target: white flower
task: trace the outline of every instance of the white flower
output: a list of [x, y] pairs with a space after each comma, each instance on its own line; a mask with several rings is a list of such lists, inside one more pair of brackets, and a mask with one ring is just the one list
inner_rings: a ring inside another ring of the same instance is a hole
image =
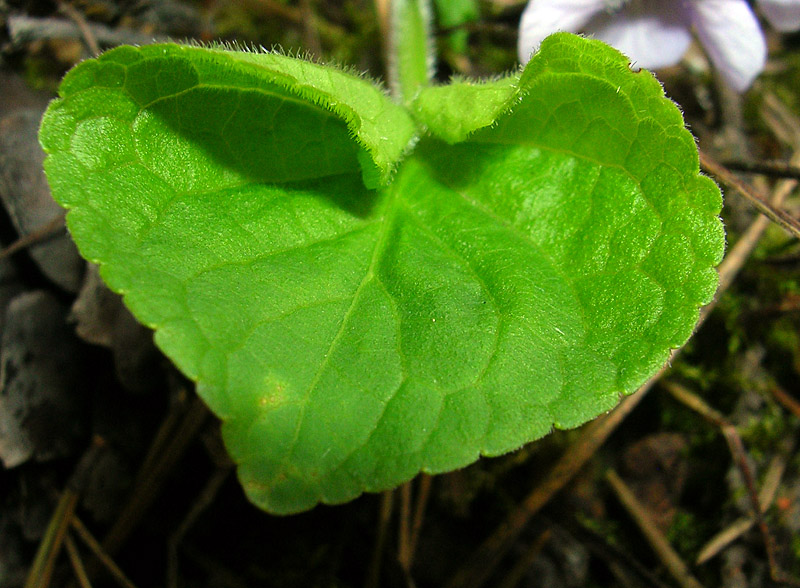
[[[525, 63], [544, 37], [556, 31], [585, 32], [615, 47], [630, 57], [635, 66], [652, 69], [677, 64], [691, 42], [692, 27], [713, 64], [736, 91], [745, 91], [763, 69], [766, 58], [766, 43], [757, 19], [745, 0], [529, 0], [520, 23], [519, 52], [521, 62]], [[800, 0], [760, 0], [759, 6], [765, 18], [779, 31], [800, 30]]]

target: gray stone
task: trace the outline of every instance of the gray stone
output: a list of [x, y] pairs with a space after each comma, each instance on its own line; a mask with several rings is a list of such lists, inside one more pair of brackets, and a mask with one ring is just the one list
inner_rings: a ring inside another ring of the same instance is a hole
[[85, 386], [81, 379], [81, 353], [80, 344], [65, 321], [65, 309], [52, 295], [43, 291], [36, 291], [18, 295], [8, 306], [0, 353], [0, 459], [8, 469], [31, 459], [42, 461], [71, 455], [86, 437], [86, 415], [83, 390]]
[[[57, 218], [63, 216], [64, 210], [53, 201], [42, 167], [44, 154], [38, 142], [38, 130], [42, 114], [41, 110], [28, 109], [11, 112], [0, 120], [0, 197], [19, 235], [24, 236], [41, 229]], [[69, 236], [63, 231], [29, 247], [29, 254], [47, 278], [68, 292], [77, 293], [81, 283], [84, 264]]]

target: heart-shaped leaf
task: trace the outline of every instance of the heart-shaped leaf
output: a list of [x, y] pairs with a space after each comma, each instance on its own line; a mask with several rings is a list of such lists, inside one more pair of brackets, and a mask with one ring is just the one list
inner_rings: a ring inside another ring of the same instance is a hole
[[419, 90], [408, 112], [367, 81], [347, 73], [277, 55], [167, 45], [117, 49], [77, 67], [66, 78], [42, 125], [41, 140], [49, 155], [45, 166], [56, 199], [70, 210], [68, 225], [84, 256], [102, 265], [102, 275], [141, 321], [155, 329], [157, 344], [198, 387], [198, 392], [222, 420], [224, 437], [249, 498], [268, 511], [285, 514], [395, 486], [421, 471], [442, 472], [513, 449], [558, 427], [574, 427], [609, 409], [656, 371], [691, 334], [700, 306], [712, 297], [724, 244], [718, 187], [699, 174], [696, 148], [679, 112], [648, 72], [631, 73], [623, 56], [603, 44], [567, 35], [551, 36], [521, 74], [485, 84], [462, 83]]

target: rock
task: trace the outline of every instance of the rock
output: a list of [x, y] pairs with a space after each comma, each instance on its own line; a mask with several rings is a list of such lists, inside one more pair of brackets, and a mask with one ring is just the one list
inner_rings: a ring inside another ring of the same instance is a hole
[[4, 321], [7, 307], [13, 299], [24, 290], [24, 286], [19, 280], [12, 264], [7, 258], [0, 260], [0, 333], [3, 332]]
[[0, 459], [8, 469], [31, 459], [42, 461], [71, 455], [86, 436], [85, 387], [82, 378], [80, 343], [65, 322], [65, 308], [50, 294], [40, 290], [18, 295], [8, 306], [0, 351]]
[[102, 281], [96, 265], [90, 264], [78, 297], [73, 305], [70, 315], [70, 320], [76, 323], [76, 333], [84, 341], [111, 349], [114, 357], [115, 372], [119, 381], [128, 392], [142, 393], [155, 389], [162, 380], [163, 374], [159, 367], [161, 356], [154, 344], [152, 331], [141, 325], [124, 305], [120, 296], [110, 291]]
[[[36, 109], [16, 110], [0, 119], [0, 197], [19, 235], [23, 236], [37, 231], [64, 214], [60, 206], [53, 201], [42, 168], [44, 154], [38, 142], [38, 129], [43, 111]], [[28, 252], [45, 276], [67, 292], [74, 293], [78, 291], [82, 278], [84, 263], [68, 235], [63, 232], [29, 247]]]
[[75, 323], [75, 329], [78, 336], [88, 343], [110, 348], [112, 344], [113, 335], [116, 321], [123, 305], [120, 296], [110, 291], [99, 276], [98, 265], [90, 264], [87, 270], [78, 296], [72, 306], [69, 319]]

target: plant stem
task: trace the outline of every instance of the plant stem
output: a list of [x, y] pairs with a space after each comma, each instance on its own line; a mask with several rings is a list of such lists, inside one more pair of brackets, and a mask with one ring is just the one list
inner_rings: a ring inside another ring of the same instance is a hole
[[433, 76], [435, 59], [435, 51], [431, 31], [431, 10], [428, 0], [391, 0], [389, 14], [388, 75], [390, 87], [393, 95], [399, 102], [409, 103], [420, 88], [429, 84]]

